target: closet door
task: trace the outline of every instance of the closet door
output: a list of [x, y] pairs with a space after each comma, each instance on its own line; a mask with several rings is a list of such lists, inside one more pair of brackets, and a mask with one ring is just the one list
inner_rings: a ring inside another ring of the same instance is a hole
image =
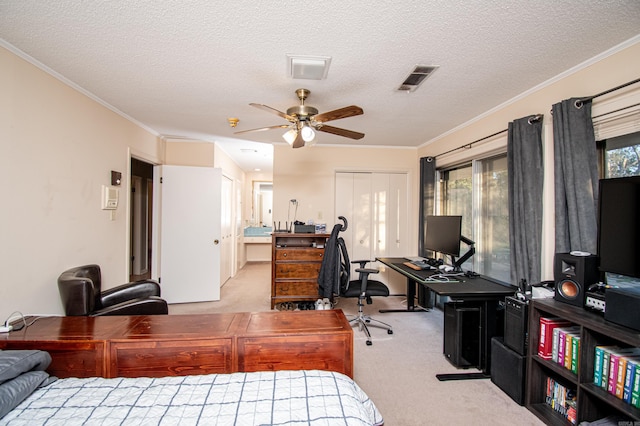
[[352, 260], [369, 260], [373, 259], [372, 246], [372, 236], [373, 232], [372, 223], [374, 204], [373, 206], [372, 173], [353, 173], [353, 191], [352, 195], [353, 203], [353, 208], [351, 217], [351, 221], [353, 229], [350, 254]]
[[384, 254], [377, 255], [380, 257], [384, 256], [391, 257], [401, 257], [406, 256], [412, 252], [409, 246], [409, 209], [408, 182], [408, 175], [405, 173], [397, 173], [393, 174], [389, 174], [389, 191], [387, 208], [388, 224], [386, 228], [388, 232], [387, 245], [386, 243]]
[[[368, 173], [336, 172], [336, 188], [335, 192], [336, 208], [336, 223], [339, 216], [344, 216], [348, 222], [348, 227], [346, 231], [339, 233], [345, 242], [351, 261], [358, 260], [372, 260], [372, 189], [372, 174]], [[351, 272], [352, 277], [356, 276], [355, 269], [359, 265], [352, 265]]]
[[408, 246], [409, 211], [408, 198], [408, 178], [406, 173], [341, 172], [336, 174], [336, 218], [341, 215], [346, 217], [350, 223], [347, 231], [341, 234], [345, 240], [351, 260], [368, 259], [389, 256], [405, 256], [411, 252]]
[[400, 257], [409, 255], [408, 238], [408, 199], [407, 188], [408, 182], [406, 173], [372, 173], [373, 218], [372, 222], [373, 242], [372, 247], [373, 257]]

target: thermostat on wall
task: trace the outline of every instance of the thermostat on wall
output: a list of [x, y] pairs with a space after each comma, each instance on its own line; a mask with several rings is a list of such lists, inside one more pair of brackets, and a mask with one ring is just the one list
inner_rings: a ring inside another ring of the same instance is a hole
[[113, 210], [117, 209], [118, 203], [118, 195], [119, 189], [108, 186], [104, 185], [102, 187], [102, 210]]

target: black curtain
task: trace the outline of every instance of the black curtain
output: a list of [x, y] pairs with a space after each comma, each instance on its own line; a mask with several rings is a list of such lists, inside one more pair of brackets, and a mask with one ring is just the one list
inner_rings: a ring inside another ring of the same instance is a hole
[[425, 224], [426, 220], [426, 216], [434, 214], [435, 200], [436, 168], [436, 161], [434, 157], [422, 157], [420, 160], [420, 190], [419, 219], [419, 254], [423, 252], [424, 233], [426, 232], [426, 228]]
[[553, 119], [555, 187], [555, 253], [564, 253], [576, 250], [597, 254], [597, 212], [598, 184], [597, 151], [591, 115], [591, 102], [579, 103], [577, 98], [571, 98], [552, 106]]
[[542, 201], [543, 181], [544, 175], [543, 165], [542, 132], [542, 120], [537, 117], [525, 117], [509, 123], [507, 152], [508, 166], [509, 220], [509, 228], [511, 271], [511, 283], [517, 285], [524, 279], [529, 283], [539, 283], [541, 279]]

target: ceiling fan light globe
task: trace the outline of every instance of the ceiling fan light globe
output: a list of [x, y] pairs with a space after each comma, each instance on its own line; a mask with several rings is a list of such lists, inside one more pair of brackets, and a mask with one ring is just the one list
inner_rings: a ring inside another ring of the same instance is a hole
[[301, 131], [301, 135], [304, 141], [307, 142], [311, 142], [315, 137], [315, 132], [312, 128], [307, 125], [306, 125], [302, 127]]
[[297, 132], [295, 130], [291, 129], [285, 133], [283, 134], [283, 138], [289, 145], [293, 145], [293, 143], [295, 140], [297, 136]]

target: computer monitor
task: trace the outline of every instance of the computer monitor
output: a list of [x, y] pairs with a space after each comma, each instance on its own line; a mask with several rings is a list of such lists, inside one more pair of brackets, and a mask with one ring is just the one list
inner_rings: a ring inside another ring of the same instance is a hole
[[430, 251], [452, 256], [458, 257], [460, 253], [461, 230], [462, 222], [462, 216], [426, 216], [424, 231], [420, 256], [427, 258]]
[[[475, 242], [461, 235], [462, 220], [462, 216], [437, 216], [426, 216], [424, 230], [420, 243], [419, 250], [419, 256], [426, 258], [435, 257], [437, 253], [451, 256], [451, 264], [456, 272], [461, 272], [461, 265], [474, 255], [475, 251]], [[460, 243], [463, 242], [468, 245], [468, 251], [460, 258]]]

